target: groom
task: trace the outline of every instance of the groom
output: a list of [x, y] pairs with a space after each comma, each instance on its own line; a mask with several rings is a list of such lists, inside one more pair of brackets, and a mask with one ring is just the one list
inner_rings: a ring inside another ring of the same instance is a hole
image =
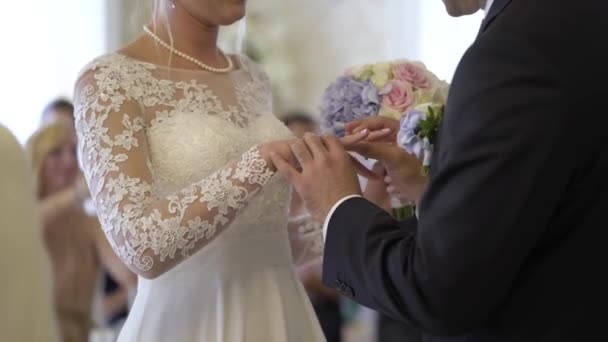
[[[334, 137], [308, 135], [291, 147], [300, 164], [299, 170], [274, 155], [277, 166], [290, 179], [315, 217], [325, 222], [324, 282], [356, 301], [412, 325], [427, 334], [426, 341], [604, 341], [608, 289], [605, 278], [608, 272], [608, 115], [605, 83], [608, 78], [608, 19], [608, 2], [600, 0], [493, 0], [443, 0], [451, 15], [469, 14], [488, 6], [478, 38], [465, 54], [455, 74], [429, 181], [416, 175], [419, 165], [391, 143], [362, 143], [357, 150], [383, 162], [400, 191], [419, 203], [418, 219], [397, 223], [390, 215], [361, 197], [357, 179], [343, 147]], [[394, 127], [394, 122], [375, 119], [358, 124], [369, 129]]]

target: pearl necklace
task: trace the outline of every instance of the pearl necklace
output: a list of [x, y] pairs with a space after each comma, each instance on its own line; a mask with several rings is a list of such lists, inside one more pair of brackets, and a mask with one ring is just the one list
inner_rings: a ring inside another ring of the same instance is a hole
[[155, 41], [166, 49], [178, 56], [184, 59], [189, 61], [203, 69], [215, 73], [227, 73], [233, 69], [233, 63], [231, 58], [227, 57], [224, 53], [220, 51], [223, 57], [227, 60], [228, 66], [225, 68], [218, 68], [212, 67], [195, 58], [188, 55], [178, 50], [171, 46], [161, 38], [144, 25], [143, 28], [144, 32], [154, 39]]

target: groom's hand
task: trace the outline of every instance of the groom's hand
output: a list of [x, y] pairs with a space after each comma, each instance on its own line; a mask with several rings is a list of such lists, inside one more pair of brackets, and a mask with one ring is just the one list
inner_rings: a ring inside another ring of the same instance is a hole
[[368, 158], [372, 158], [384, 164], [388, 177], [385, 181], [390, 184], [389, 191], [393, 194], [398, 196], [401, 200], [412, 202], [419, 202], [427, 188], [427, 177], [421, 173], [422, 163], [413, 155], [408, 153], [395, 143], [367, 142], [360, 142], [349, 147], [349, 150], [356, 152]]
[[312, 134], [306, 134], [303, 139], [297, 141], [291, 145], [292, 152], [301, 167], [301, 172], [295, 168], [279, 154], [272, 153], [271, 158], [277, 169], [287, 177], [300, 195], [312, 217], [319, 222], [323, 222], [334, 204], [344, 197], [351, 195], [362, 195], [358, 179], [350, 158], [346, 152], [342, 142], [334, 136], [319, 136]]

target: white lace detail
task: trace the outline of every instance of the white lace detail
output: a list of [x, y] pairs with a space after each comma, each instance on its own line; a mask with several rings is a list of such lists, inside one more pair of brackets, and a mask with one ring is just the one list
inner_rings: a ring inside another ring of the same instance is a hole
[[293, 261], [295, 265], [301, 266], [320, 261], [322, 257], [324, 249], [323, 230], [322, 225], [314, 221], [310, 215], [304, 215], [297, 217], [291, 218], [288, 225], [292, 249], [292, 253]]
[[[153, 74], [154, 66], [126, 59], [120, 55], [111, 55], [92, 64], [82, 76], [77, 89], [76, 112], [82, 166], [90, 186], [102, 226], [117, 254], [140, 274], [154, 276], [162, 273], [204, 246], [232, 222], [238, 213], [274, 176], [255, 146], [267, 137], [260, 135], [240, 157], [222, 161], [231, 155], [230, 150], [216, 151], [212, 159], [204, 161], [216, 171], [169, 194], [165, 186], [161, 186], [151, 156], [154, 152], [162, 150], [149, 131], [153, 128], [172, 130], [178, 125], [173, 118], [192, 116], [196, 124], [215, 125], [208, 117], [217, 117], [242, 130], [268, 110], [268, 93], [258, 93], [269, 86], [258, 84], [259, 78], [235, 85], [222, 101], [209, 87], [194, 80], [176, 82]], [[282, 125], [274, 118], [268, 117], [272, 129], [284, 135]], [[227, 135], [226, 141], [234, 140], [236, 150], [248, 143]], [[174, 172], [189, 165], [187, 160], [174, 163]], [[188, 183], [176, 173], [167, 176], [177, 183]], [[182, 132], [195, 138], [197, 130]], [[222, 128], [212, 131], [220, 136]], [[160, 144], [173, 143], [167, 139]], [[200, 146], [201, 152], [210, 153]]]

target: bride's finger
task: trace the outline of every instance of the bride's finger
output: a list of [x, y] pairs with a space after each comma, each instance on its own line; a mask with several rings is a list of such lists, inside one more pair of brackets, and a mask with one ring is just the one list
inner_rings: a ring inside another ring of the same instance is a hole
[[275, 152], [271, 152], [270, 157], [274, 165], [277, 169], [277, 171], [283, 174], [287, 177], [290, 182], [295, 183], [299, 180], [300, 173], [288, 162]]
[[390, 128], [386, 128], [384, 129], [378, 130], [370, 132], [366, 139], [367, 141], [371, 142], [383, 140], [390, 140], [392, 141], [397, 139], [393, 139], [394, 132]]
[[369, 130], [364, 130], [354, 134], [345, 136], [342, 138], [340, 138], [340, 141], [345, 148], [347, 148], [356, 144], [366, 139], [369, 135]]
[[385, 128], [380, 121], [376, 120], [376, 118], [366, 118], [362, 119], [358, 119], [344, 125], [345, 132], [350, 132], [351, 134], [355, 134], [361, 131], [366, 129], [371, 131], [380, 129]]
[[361, 120], [354, 120], [354, 121], [347, 123], [344, 125], [344, 129], [347, 134], [351, 134], [356, 133], [366, 128], [366, 127]]
[[372, 117], [355, 120], [351, 122], [344, 125], [344, 128], [346, 132], [356, 133], [361, 130], [366, 129], [373, 131], [380, 130], [386, 128], [391, 128], [395, 132], [399, 130], [400, 124], [398, 120], [396, 120], [378, 116], [374, 116], [376, 117]]

